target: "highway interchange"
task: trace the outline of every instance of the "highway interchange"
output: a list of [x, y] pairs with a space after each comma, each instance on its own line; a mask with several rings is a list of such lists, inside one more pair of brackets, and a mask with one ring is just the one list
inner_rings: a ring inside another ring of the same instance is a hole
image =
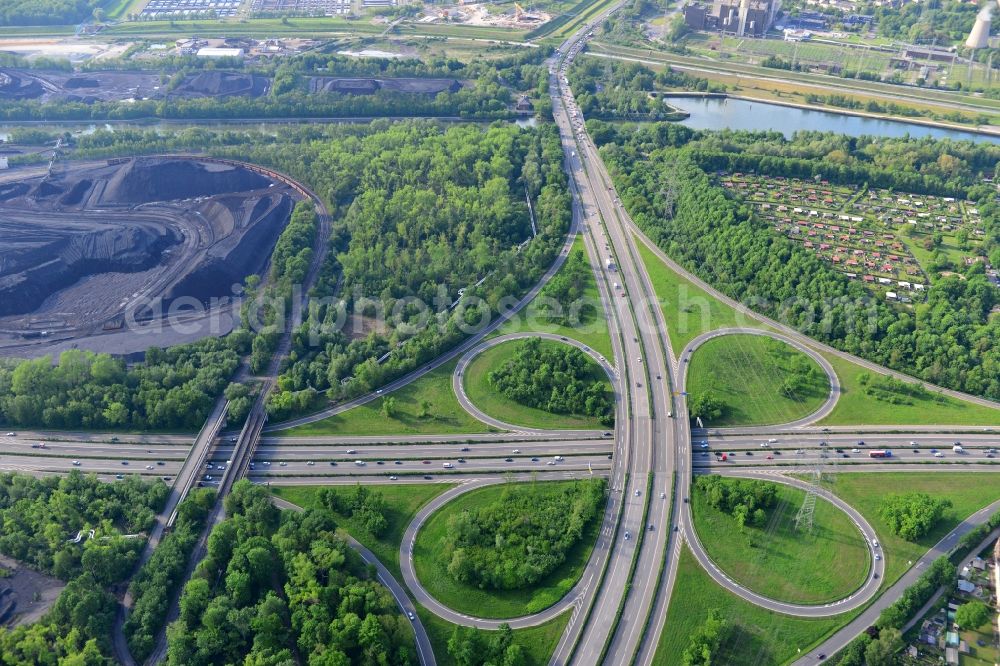
[[[510, 480], [606, 477], [610, 491], [599, 537], [583, 575], [569, 594], [547, 610], [508, 621], [514, 627], [535, 626], [569, 610], [570, 620], [551, 660], [551, 664], [652, 663], [663, 630], [683, 544], [717, 583], [750, 602], [770, 610], [805, 617], [825, 617], [872, 604], [860, 616], [819, 646], [814, 646], [796, 663], [809, 664], [847, 644], [911, 583], [932, 559], [952, 547], [963, 533], [986, 520], [1000, 502], [967, 519], [890, 588], [882, 589], [885, 560], [874, 560], [864, 585], [843, 599], [817, 606], [783, 604], [741, 586], [714, 564], [696, 536], [688, 498], [694, 474], [708, 472], [771, 480], [808, 489], [810, 483], [786, 475], [822, 467], [827, 471], [999, 471], [1000, 435], [972, 428], [896, 427], [821, 428], [814, 424], [834, 409], [839, 392], [836, 375], [816, 350], [833, 353], [878, 372], [901, 376], [817, 343], [784, 326], [749, 312], [678, 266], [645, 238], [620, 204], [612, 182], [587, 132], [563, 73], [588, 38], [590, 24], [568, 39], [551, 62], [550, 88], [574, 200], [574, 223], [559, 259], [508, 315], [527, 305], [564, 262], [576, 232], [582, 233], [612, 334], [613, 359], [606, 359], [572, 339], [564, 341], [582, 348], [607, 371], [617, 398], [615, 431], [544, 431], [503, 423], [481, 412], [463, 393], [463, 370], [478, 353], [513, 336], [490, 338], [504, 318], [437, 360], [367, 396], [282, 425], [264, 424], [263, 392], [247, 425], [240, 433], [223, 433], [225, 402], [220, 400], [203, 430], [195, 436], [21, 432], [0, 438], [0, 469], [54, 475], [76, 469], [108, 478], [130, 474], [160, 477], [172, 484], [171, 498], [152, 535], [146, 557], [171, 521], [171, 514], [188, 489], [199, 484], [227, 489], [243, 475], [258, 483], [287, 485], [457, 483], [421, 509], [406, 531], [400, 549], [403, 580], [398, 582], [370, 551], [351, 540], [413, 622], [421, 664], [436, 664], [427, 633], [415, 613], [414, 601], [454, 623], [493, 629], [499, 622], [457, 613], [433, 598], [418, 581], [409, 554], [420, 526], [438, 507], [473, 489]], [[691, 430], [684, 394], [688, 357], [707, 339], [734, 331], [713, 331], [695, 339], [675, 356], [653, 286], [638, 253], [640, 242], [687, 279], [820, 362], [831, 381], [830, 397], [815, 414], [780, 426]], [[469, 435], [331, 436], [285, 437], [279, 430], [317, 421], [381, 397], [455, 358], [460, 359], [452, 382], [461, 405], [483, 422], [483, 432]], [[874, 530], [855, 509], [827, 493], [825, 497], [849, 516], [866, 542], [872, 542]], [[272, 382], [289, 340], [286, 334], [267, 376]], [[868, 451], [890, 449], [892, 458], [871, 458]], [[989, 402], [948, 391], [951, 395], [982, 404]], [[605, 270], [609, 258], [617, 268]]]

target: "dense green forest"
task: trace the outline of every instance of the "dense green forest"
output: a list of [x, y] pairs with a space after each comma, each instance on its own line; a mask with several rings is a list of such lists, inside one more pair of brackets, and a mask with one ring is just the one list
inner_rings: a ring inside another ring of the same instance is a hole
[[790, 140], [779, 133], [695, 132], [679, 125], [663, 124], [616, 128], [600, 123], [601, 151], [625, 204], [639, 226], [670, 256], [724, 293], [823, 342], [933, 383], [1000, 400], [1000, 319], [990, 314], [1000, 300], [980, 262], [932, 282], [926, 301], [909, 310], [894, 308], [798, 245], [777, 234], [742, 201], [726, 193], [710, 175], [720, 170], [863, 184], [906, 192], [965, 197], [977, 203], [984, 229], [980, 249], [994, 265], [1000, 264], [1000, 211], [992, 183], [983, 182], [983, 176], [995, 177], [1000, 158], [1000, 146], [986, 143], [842, 136], [829, 133], [799, 132]]
[[0, 0], [0, 26], [37, 25], [55, 25], [76, 24], [83, 20], [91, 18], [93, 10], [103, 4], [102, 0]]
[[[551, 127], [528, 131], [509, 125], [439, 127], [429, 123], [408, 122], [374, 127], [370, 133], [345, 132], [340, 139], [293, 143], [224, 152], [274, 165], [310, 184], [331, 205], [334, 224], [331, 246], [307, 320], [293, 338], [292, 361], [281, 376], [268, 408], [273, 417], [282, 417], [316, 406], [324, 393], [331, 400], [365, 393], [415, 368], [453, 346], [495, 316], [504, 300], [525, 290], [552, 264], [568, 230], [571, 214], [558, 137]], [[532, 198], [538, 233], [533, 237], [525, 195]]]
[[[327, 53], [313, 52], [271, 64], [241, 66], [239, 62], [213, 63], [190, 56], [149, 60], [145, 64], [161, 72], [163, 98], [113, 102], [7, 100], [0, 108], [0, 120], [123, 120], [153, 117], [173, 119], [315, 117], [400, 117], [437, 116], [476, 119], [511, 118], [518, 94], [527, 94], [534, 100], [536, 112], [543, 117], [550, 114], [551, 103], [547, 95], [547, 71], [543, 63], [550, 49], [522, 49], [510, 55], [475, 58], [467, 62], [447, 58], [413, 59], [359, 59]], [[400, 93], [384, 90], [365, 95], [310, 91], [311, 76], [366, 77], [445, 77], [463, 81], [462, 88], [433, 95]], [[255, 98], [246, 96], [186, 97], [177, 90], [188, 77], [203, 71], [233, 69], [272, 78], [269, 93]], [[130, 59], [117, 62], [101, 61], [99, 69], [133, 70], [144, 66], [143, 60]], [[95, 64], [87, 69], [99, 70]]]
[[361, 560], [336, 534], [336, 525], [328, 511], [280, 512], [272, 505], [267, 490], [244, 480], [237, 482], [224, 504], [228, 518], [214, 528], [208, 540], [207, 553], [181, 594], [179, 619], [168, 627], [168, 665], [194, 666], [224, 663], [269, 664], [301, 663], [318, 664], [391, 664], [403, 666], [417, 663], [411, 626], [400, 613], [389, 591], [374, 580]]
[[204, 527], [205, 522], [215, 502], [215, 490], [195, 488], [177, 507], [177, 517], [171, 531], [163, 538], [145, 564], [132, 578], [129, 588], [133, 603], [123, 628], [131, 655], [140, 663], [144, 662], [154, 648], [156, 636], [165, 623], [172, 597], [182, 584], [191, 553]]
[[607, 382], [595, 376], [595, 363], [576, 347], [549, 342], [543, 343], [538, 337], [518, 342], [513, 355], [500, 367], [489, 373], [487, 379], [491, 387], [504, 396], [522, 404], [554, 413], [597, 416], [609, 427], [614, 424], [614, 407]]
[[466, 510], [452, 517], [440, 545], [440, 557], [449, 574], [459, 581], [482, 588], [515, 589], [529, 587], [545, 577], [565, 561], [568, 552], [580, 539], [588, 523], [597, 517], [604, 502], [606, 484], [603, 478], [577, 482], [558, 493], [545, 492], [532, 484], [509, 485], [497, 501], [474, 510]]
[[144, 363], [128, 366], [120, 358], [77, 350], [64, 351], [55, 365], [49, 357], [26, 361], [0, 360], [0, 423], [12, 426], [73, 429], [196, 430], [203, 425], [217, 396], [222, 393], [238, 364], [239, 354], [249, 350], [249, 332], [239, 332], [224, 339], [209, 339], [164, 350], [148, 349]]
[[939, 44], [948, 44], [965, 39], [971, 30], [979, 9], [978, 3], [969, 3], [956, 0], [932, 0], [926, 4], [908, 3], [896, 7], [878, 6], [871, 6], [869, 13], [875, 16], [878, 32], [881, 36], [913, 43], [929, 44], [935, 42]]
[[[146, 541], [142, 538], [125, 538], [121, 535], [140, 533], [150, 528], [169, 492], [168, 487], [159, 481], [145, 482], [136, 475], [115, 483], [100, 482], [94, 475], [86, 476], [75, 470], [67, 476], [38, 479], [30, 476], [10, 473], [0, 474], [0, 552], [38, 570], [69, 581], [50, 610], [38, 622], [8, 630], [0, 628], [0, 664], [11, 666], [70, 664], [96, 665], [110, 663], [112, 626], [118, 604], [117, 599], [105, 588], [128, 579]], [[71, 543], [79, 531], [94, 529], [94, 538], [83, 537], [79, 543]]]

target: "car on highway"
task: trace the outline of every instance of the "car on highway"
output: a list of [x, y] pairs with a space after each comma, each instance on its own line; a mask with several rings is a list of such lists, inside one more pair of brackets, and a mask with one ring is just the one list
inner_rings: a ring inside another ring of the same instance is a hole
[[[361, 467], [366, 466], [366, 462], [362, 460], [355, 460], [354, 463], [357, 466]], [[283, 464], [285, 463], [280, 463]]]
[[555, 461], [563, 461], [564, 459], [565, 458], [561, 455], [556, 455], [553, 457]]
[[624, 536], [625, 539], [628, 540], [630, 539], [630, 533], [629, 531], [625, 531]]
[[424, 460], [423, 459], [422, 464], [428, 465], [431, 464], [431, 461], [429, 460]]
[[554, 461], [548, 461], [546, 464], [550, 466], [552, 466], [556, 464], [556, 462]]
[[337, 466], [337, 462], [335, 461], [329, 461], [329, 465], [332, 466]]
[[467, 447], [463, 447], [459, 450], [462, 452], [469, 452], [470, 450], [470, 448], [466, 446]]
[[[117, 480], [121, 480], [124, 478], [122, 474], [116, 474], [115, 477]], [[199, 486], [203, 485], [200, 481], [199, 484]]]
[[153, 470], [154, 469], [154, 465], [149, 464], [145, 466], [145, 469], [149, 470]]
[[347, 449], [347, 454], [352, 455], [356, 454], [357, 452], [357, 451], [353, 449], [349, 449], [348, 451]]
[[865, 446], [865, 441], [863, 440], [859, 440], [857, 444], [859, 446]]
[[129, 464], [128, 461], [124, 460], [123, 460], [119, 463], [122, 465], [127, 465]]
[[880, 554], [876, 553], [873, 558], [877, 561], [881, 560], [881, 558]]
[[212, 481], [213, 479], [214, 478], [210, 475], [205, 474], [204, 479], [207, 481]]
[[401, 462], [403, 461], [397, 460], [393, 462], [396, 465], [400, 465], [404, 464]]
[[664, 499], [665, 497], [665, 492], [661, 492], [660, 495], [660, 499]]
[[855, 448], [850, 452], [854, 453], [858, 453], [861, 451], [857, 448]]
[[384, 465], [385, 463], [384, 461], [380, 460], [378, 461], [376, 461], [376, 465]]
[[80, 466], [81, 464], [79, 460], [73, 460], [72, 463], [72, 465], [76, 466]]
[[305, 464], [307, 464], [307, 466], [313, 466], [315, 465], [314, 461], [309, 461]]
[[415, 616], [413, 612], [408, 612], [407, 614], [408, 618], [412, 621], [415, 621]]
[[279, 466], [283, 466], [281, 467], [287, 466], [287, 462], [283, 461], [281, 461], [280, 463], [279, 461]]
[[271, 462], [269, 461], [262, 461], [262, 463], [261, 464], [265, 466], [270, 466], [271, 464]]
[[939, 458], [943, 458], [944, 456], [944, 454], [939, 451], [933, 454], [935, 458], [936, 457]]
[[396, 475], [392, 475], [388, 478], [393, 481], [398, 480], [398, 478]]
[[509, 463], [512, 462], [513, 462], [513, 458], [508, 457], [504, 459], [506, 460], [505, 461]]
[[603, 435], [605, 437], [611, 437], [612, 435], [612, 433], [610, 432], [604, 432]]
[[[533, 462], [539, 462], [539, 458], [537, 457], [532, 457], [531, 460]], [[610, 456], [609, 457], [610, 459]]]
[[7, 432], [6, 435], [8, 437], [15, 437], [16, 435], [16, 433], [12, 432]]
[[451, 469], [454, 467], [453, 463], [449, 462], [445, 462], [444, 464], [443, 462], [443, 468], [447, 469]]
[[162, 461], [157, 461], [156, 464], [158, 466], [163, 466], [166, 464]]
[[466, 459], [464, 458], [460, 458], [456, 461], [461, 464], [462, 464], [466, 463]]
[[917, 447], [918, 445], [919, 444], [915, 441], [912, 441], [912, 439], [909, 443], [911, 447]]
[[634, 494], [636, 495], [634, 496], [640, 496], [640, 494], [641, 494], [639, 489], [636, 489]]
[[431, 480], [434, 478], [430, 475], [424, 475], [423, 478], [425, 480]]
[[519, 454], [522, 452], [518, 449], [513, 449], [512, 453], [515, 454]]
[[774, 458], [774, 456], [769, 454], [769, 455], [766, 456], [767, 461], [768, 460], [773, 460]]
[[804, 453], [803, 449], [798, 449], [794, 452], [797, 454], [801, 455]]

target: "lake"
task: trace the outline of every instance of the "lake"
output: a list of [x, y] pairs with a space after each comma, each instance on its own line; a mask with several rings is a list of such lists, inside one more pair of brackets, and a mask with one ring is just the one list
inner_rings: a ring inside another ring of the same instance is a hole
[[690, 117], [680, 123], [693, 128], [710, 130], [719, 129], [780, 131], [789, 138], [796, 131], [806, 130], [834, 132], [851, 136], [869, 135], [896, 138], [908, 136], [915, 138], [927, 137], [1000, 143], [1000, 137], [964, 131], [933, 127], [903, 121], [887, 120], [798, 108], [747, 100], [723, 98], [701, 98], [665, 96], [670, 105], [690, 113]]

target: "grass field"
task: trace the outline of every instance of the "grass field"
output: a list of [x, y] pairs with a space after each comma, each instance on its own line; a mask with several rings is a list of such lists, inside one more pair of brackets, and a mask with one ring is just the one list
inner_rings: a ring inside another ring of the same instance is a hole
[[[446, 531], [449, 518], [467, 509], [475, 509], [495, 502], [505, 490], [506, 483], [471, 491], [448, 503], [428, 519], [418, 534], [414, 545], [413, 560], [417, 575], [428, 592], [440, 602], [456, 611], [483, 618], [512, 618], [541, 611], [557, 602], [570, 591], [582, 574], [601, 527], [601, 515], [596, 516], [585, 529], [582, 537], [569, 554], [566, 561], [542, 581], [531, 588], [519, 590], [485, 590], [458, 582], [447, 572], [438, 559], [439, 544]], [[531, 490], [542, 493], [559, 492], [574, 481], [534, 482]]]
[[695, 525], [701, 542], [715, 563], [733, 579], [756, 592], [779, 601], [815, 604], [824, 603], [844, 598], [860, 587], [866, 579], [871, 564], [866, 545], [859, 531], [848, 516], [829, 502], [820, 499], [816, 504], [813, 533], [809, 534], [795, 529], [795, 517], [805, 497], [804, 491], [782, 484], [775, 484], [778, 489], [778, 504], [770, 511], [768, 524], [761, 528], [747, 527], [742, 534], [734, 518], [710, 506], [703, 491], [693, 490], [691, 500]]
[[[335, 513], [339, 526], [373, 552], [378, 558], [393, 574], [397, 581], [402, 581], [399, 560], [399, 548], [406, 528], [421, 507], [435, 497], [451, 488], [454, 484], [440, 483], [422, 484], [379, 485], [374, 488], [385, 497], [388, 528], [382, 536], [377, 538], [367, 531], [356, 521], [348, 517]], [[270, 489], [273, 494], [303, 508], [321, 508], [318, 496], [321, 486], [276, 486], [272, 485]], [[350, 486], [339, 486], [343, 493], [354, 489]]]
[[[496, 335], [501, 335], [528, 331], [548, 333], [572, 338], [589, 346], [613, 363], [613, 355], [606, 317], [594, 277], [589, 273], [583, 297], [587, 305], [581, 312], [579, 326], [569, 326], [553, 323], [534, 313], [534, 301], [497, 331]], [[582, 238], [578, 236], [573, 244], [572, 252], [587, 252]], [[546, 295], [543, 289], [541, 296]]]
[[[456, 360], [445, 364], [417, 380], [374, 401], [317, 422], [281, 431], [282, 436], [331, 435], [458, 434], [491, 432], [491, 428], [475, 419], [459, 405], [451, 387], [451, 376], [457, 363]], [[395, 410], [388, 419], [382, 411], [384, 399], [391, 396], [395, 402]], [[428, 415], [420, 417], [423, 402], [429, 403]]]
[[[463, 379], [466, 395], [472, 403], [486, 414], [509, 424], [534, 428], [564, 430], [593, 429], [602, 429], [607, 428], [598, 418], [584, 415], [558, 414], [523, 405], [502, 395], [491, 386], [488, 380], [488, 374], [499, 367], [513, 355], [515, 347], [521, 343], [517, 339], [499, 344], [485, 351], [476, 357], [467, 367]], [[609, 382], [602, 368], [594, 361], [588, 358], [592, 371], [591, 375], [595, 381]], [[542, 340], [541, 347], [553, 347], [562, 343], [554, 341]]]
[[935, 393], [932, 398], [911, 397], [912, 404], [894, 404], [868, 396], [858, 378], [866, 369], [851, 362], [829, 354], [823, 354], [835, 369], [840, 381], [842, 392], [834, 411], [818, 423], [822, 425], [1000, 425], [1000, 410], [962, 401]]
[[[1000, 474], [987, 473], [937, 472], [905, 472], [863, 473], [838, 473], [831, 487], [836, 494], [857, 509], [875, 529], [884, 552], [885, 564], [885, 584], [891, 584], [909, 568], [909, 562], [916, 560], [964, 519], [1000, 497]], [[938, 498], [948, 498], [953, 504], [929, 535], [914, 544], [892, 535], [878, 514], [882, 498], [888, 494], [922, 492]]]
[[703, 333], [714, 329], [737, 326], [741, 327], [762, 328], [760, 322], [743, 316], [676, 273], [665, 265], [642, 242], [637, 242], [640, 255], [661, 305], [673, 349], [678, 355], [689, 341]]
[[[712, 422], [706, 422], [705, 426], [757, 425], [787, 423], [804, 417], [818, 409], [827, 397], [830, 387], [826, 375], [815, 361], [803, 353], [780, 341], [755, 335], [728, 335], [708, 340], [692, 354], [688, 371], [687, 390], [692, 397], [709, 392], [727, 404], [722, 417]], [[790, 398], [782, 392], [783, 381], [794, 375], [804, 378], [802, 385]]]
[[[536, 627], [514, 630], [514, 642], [522, 647], [525, 660], [517, 666], [546, 666], [570, 618], [570, 610], [547, 622]], [[448, 653], [447, 644], [452, 635], [456, 625], [440, 618], [418, 604], [417, 611], [430, 639], [438, 666], [456, 666], [456, 660]]]
[[681, 551], [676, 582], [667, 613], [665, 628], [661, 635], [653, 663], [659, 666], [675, 666], [682, 663], [681, 657], [692, 636], [702, 625], [711, 610], [718, 609], [727, 621], [727, 631], [718, 653], [713, 655], [712, 662], [729, 666], [768, 666], [785, 663], [793, 659], [800, 648], [804, 651], [841, 625], [850, 620], [853, 614], [821, 619], [803, 619], [770, 612], [737, 597], [716, 584], [701, 567], [686, 547]]

